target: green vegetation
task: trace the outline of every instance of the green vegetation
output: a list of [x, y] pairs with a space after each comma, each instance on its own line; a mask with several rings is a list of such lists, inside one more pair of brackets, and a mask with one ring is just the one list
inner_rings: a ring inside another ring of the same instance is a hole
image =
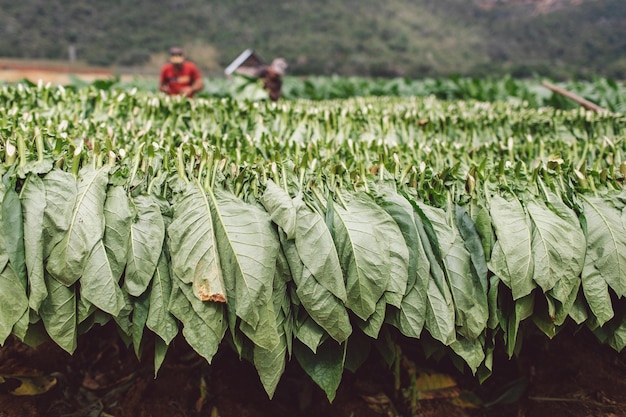
[[511, 356], [523, 348], [525, 336], [539, 331], [551, 338], [559, 331], [586, 326], [602, 341], [620, 352], [626, 345], [626, 200], [625, 119], [624, 115], [528, 106], [525, 102], [446, 101], [433, 97], [373, 97], [323, 101], [298, 100], [278, 102], [170, 97], [136, 90], [15, 85], [0, 88], [0, 343], [11, 334], [31, 345], [49, 337], [70, 353], [76, 349], [77, 335], [111, 321], [140, 357], [145, 346], [154, 346], [156, 371], [178, 332], [209, 363], [219, 349], [234, 349], [253, 364], [271, 397], [289, 359], [295, 359], [332, 401], [345, 369], [357, 370], [374, 346], [390, 364], [398, 360], [397, 342], [409, 339], [434, 356], [448, 355], [460, 369], [468, 369], [482, 380], [491, 375], [494, 351], [502, 350]]
[[[384, 78], [342, 77], [338, 76], [326, 77], [321, 76], [299, 77], [288, 76], [284, 78], [283, 97], [288, 100], [304, 99], [313, 100], [326, 100], [373, 96], [396, 97], [427, 97], [431, 95], [444, 100], [475, 100], [488, 102], [507, 101], [533, 108], [538, 108], [548, 106], [564, 110], [577, 109], [578, 104], [542, 86], [540, 79], [515, 79], [511, 77], [493, 78], [474, 78], [460, 77], [411, 79], [407, 78]], [[571, 81], [559, 83], [560, 86], [612, 112], [626, 112], [626, 85], [611, 79], [595, 77], [592, 81]], [[205, 78], [205, 89], [197, 96], [205, 98], [230, 98], [256, 100], [268, 100], [268, 95], [263, 89], [261, 81], [240, 77], [230, 78]], [[123, 82], [118, 79], [97, 81], [91, 86], [105, 90], [114, 89], [157, 91], [157, 82], [152, 79], [138, 79]], [[76, 79], [68, 88], [77, 88], [86, 87], [90, 84]], [[30, 86], [36, 86], [31, 82], [27, 82]]]
[[263, 3], [246, 0], [234, 0], [226, 3], [206, 0], [136, 1], [130, 6], [122, 2], [65, 2], [58, 0], [0, 0], [0, 36], [0, 56], [34, 58], [63, 59], [68, 56], [68, 46], [75, 45], [78, 59], [92, 64], [127, 67], [144, 65], [144, 70], [157, 71], [164, 58], [164, 53], [171, 44], [182, 44], [208, 75], [216, 75], [245, 48], [254, 48], [267, 59], [283, 55], [289, 62], [291, 75], [330, 74], [376, 76], [404, 76], [415, 78], [456, 74], [476, 76], [498, 76], [506, 73], [520, 78], [536, 74], [558, 78], [588, 78], [595, 74], [619, 78], [626, 78], [625, 44], [626, 34], [626, 7], [622, 0], [599, 0], [570, 5], [547, 14], [533, 15], [531, 5], [517, 6], [501, 2], [490, 10], [483, 10], [474, 2], [458, 0], [390, 0], [383, 3], [374, 0], [314, 1], [278, 1]]

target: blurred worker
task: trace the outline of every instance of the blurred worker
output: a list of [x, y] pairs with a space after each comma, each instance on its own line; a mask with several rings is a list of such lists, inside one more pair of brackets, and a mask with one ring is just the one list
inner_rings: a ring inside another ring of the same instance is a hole
[[169, 62], [163, 66], [161, 70], [159, 90], [170, 95], [184, 95], [191, 98], [197, 92], [203, 89], [203, 84], [202, 77], [197, 67], [193, 62], [185, 60], [184, 54], [181, 48], [173, 46], [170, 50], [170, 55]]
[[281, 97], [282, 77], [285, 73], [287, 66], [286, 61], [282, 58], [275, 58], [270, 65], [266, 65], [259, 67], [255, 74], [255, 76], [262, 79], [265, 88], [268, 92], [271, 100], [276, 101]]

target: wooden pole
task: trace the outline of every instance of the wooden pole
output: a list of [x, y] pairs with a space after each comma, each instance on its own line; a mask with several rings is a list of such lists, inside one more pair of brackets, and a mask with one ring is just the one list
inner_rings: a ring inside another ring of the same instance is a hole
[[603, 112], [610, 113], [609, 111], [577, 95], [566, 90], [556, 86], [548, 82], [545, 81], [541, 84], [545, 87], [553, 91], [570, 99], [579, 104], [588, 110], [596, 112]]

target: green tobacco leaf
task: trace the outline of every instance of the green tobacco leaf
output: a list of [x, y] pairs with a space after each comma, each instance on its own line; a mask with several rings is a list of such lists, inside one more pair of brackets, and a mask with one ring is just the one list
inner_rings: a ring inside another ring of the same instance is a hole
[[113, 317], [116, 323], [118, 328], [125, 339], [129, 339], [132, 333], [132, 326], [131, 317], [133, 309], [132, 300], [131, 296], [127, 292], [123, 292], [124, 296], [124, 306], [118, 315]]
[[369, 356], [372, 349], [372, 339], [368, 337], [363, 333], [359, 331], [355, 331], [347, 343], [345, 363], [344, 365], [346, 369], [353, 373], [355, 373], [366, 361]]
[[484, 286], [471, 268], [470, 253], [466, 250], [460, 234], [455, 233], [456, 238], [444, 260], [449, 285], [454, 302], [456, 323], [458, 326], [457, 331], [468, 339], [472, 340], [478, 337], [486, 327], [489, 315], [486, 286]]
[[621, 352], [626, 346], [626, 314], [620, 322], [618, 326], [608, 340], [608, 344], [614, 349], [618, 352]]
[[352, 329], [347, 311], [343, 303], [321, 285], [320, 285], [305, 265], [303, 268], [303, 274], [297, 286], [297, 294], [305, 308], [316, 322], [326, 330], [333, 339], [340, 343], [346, 340], [352, 332]]
[[80, 291], [81, 295], [102, 310], [116, 317], [125, 305], [123, 293], [117, 282], [117, 278], [114, 274], [102, 240], [95, 245], [88, 259], [80, 281], [81, 286]]
[[28, 311], [28, 300], [25, 289], [22, 285], [19, 278], [10, 266], [6, 266], [0, 275], [0, 345], [3, 345], [7, 338], [11, 333], [15, 324], [21, 319], [24, 313]]
[[196, 296], [203, 301], [226, 302], [227, 295], [221, 268], [210, 206], [205, 193], [198, 185], [194, 184], [186, 189], [174, 205], [174, 217], [172, 222], [168, 227], [168, 247], [170, 251], [173, 273], [182, 281], [186, 283], [192, 283]]
[[26, 266], [28, 274], [29, 298], [29, 307], [37, 313], [42, 302], [47, 297], [47, 291], [44, 276], [43, 252], [44, 250], [43, 227], [46, 194], [43, 181], [38, 175], [30, 175], [25, 182], [20, 195], [22, 205], [24, 224], [24, 235]]
[[46, 195], [44, 214], [44, 260], [47, 260], [52, 250], [64, 237], [69, 228], [72, 215], [76, 203], [77, 193], [77, 183], [75, 177], [70, 173], [59, 170], [53, 170], [43, 178]]
[[165, 236], [165, 227], [160, 208], [153, 196], [143, 195], [132, 199], [131, 204], [135, 207], [136, 214], [130, 229], [130, 239], [125, 275], [124, 289], [131, 295], [136, 297], [144, 293], [148, 287], [156, 269], [162, 249]]
[[483, 293], [488, 292], [488, 269], [483, 245], [476, 225], [465, 209], [457, 205], [455, 208], [455, 225], [462, 238], [465, 247], [470, 255], [473, 267], [477, 277]]
[[326, 333], [323, 328], [318, 325], [310, 316], [306, 315], [303, 321], [297, 320], [296, 325], [296, 330], [295, 334], [297, 339], [299, 340], [313, 352], [316, 353], [318, 348], [325, 339]]
[[143, 344], [142, 344], [150, 306], [150, 298], [148, 293], [144, 293], [140, 296], [132, 299], [132, 320], [131, 333], [134, 350], [137, 358], [141, 359], [143, 350]]
[[281, 325], [285, 335], [288, 355], [291, 356], [292, 350], [292, 343], [294, 336], [294, 320], [293, 313], [294, 309], [292, 305], [291, 295], [291, 286], [287, 286], [292, 279], [287, 260], [282, 250], [279, 250], [277, 261], [277, 265], [276, 276], [274, 280], [273, 291], [275, 310], [280, 315], [279, 310], [282, 314], [282, 319], [276, 323], [280, 329]]
[[166, 256], [162, 253], [151, 284], [149, 308], [146, 326], [155, 333], [168, 345], [178, 333], [178, 324], [167, 308], [169, 304], [170, 298], [172, 291], [172, 281], [170, 276], [169, 267]]
[[[470, 254], [465, 247], [464, 241], [455, 226], [454, 222], [449, 223], [447, 213], [440, 209], [419, 204], [420, 207], [433, 226], [436, 233], [438, 242], [445, 242], [440, 251], [443, 257], [443, 263], [445, 275], [452, 296], [455, 313], [455, 322], [458, 327], [457, 331], [469, 339], [474, 339], [485, 329], [488, 317], [488, 307], [486, 289], [472, 267]], [[464, 224], [465, 233], [470, 235], [470, 228], [466, 223], [472, 219], [467, 218]], [[476, 241], [475, 246], [481, 247]]]
[[582, 272], [582, 285], [583, 293], [591, 311], [596, 318], [600, 327], [613, 317], [614, 313], [607, 283], [593, 263], [590, 257], [585, 258], [585, 265]]
[[253, 350], [253, 361], [263, 385], [269, 397], [272, 398], [285, 367], [287, 358], [287, 353], [290, 348], [287, 339], [288, 336], [285, 331], [285, 320], [291, 320], [291, 317], [285, 315], [282, 306], [285, 301], [286, 282], [284, 277], [277, 271], [273, 285], [273, 298], [272, 302], [279, 339], [275, 348], [271, 350], [266, 349], [257, 345]]
[[163, 363], [166, 356], [168, 350], [169, 344], [164, 341], [159, 337], [156, 337], [155, 343], [154, 362], [154, 378], [157, 379], [158, 372]]
[[535, 300], [535, 306], [534, 304], [532, 319], [537, 328], [543, 332], [547, 337], [551, 339], [556, 335], [557, 329], [555, 324], [556, 320], [556, 305], [558, 302], [553, 299], [550, 295], [545, 293], [541, 294], [538, 293]]
[[184, 283], [176, 278], [173, 283], [173, 290], [170, 300], [169, 309], [172, 314], [182, 322], [183, 326], [182, 333], [186, 340], [193, 349], [210, 363], [217, 352], [220, 343], [226, 331], [227, 326], [224, 314], [224, 303], [208, 303], [200, 301], [193, 293], [191, 285]]
[[394, 340], [388, 327], [382, 328], [378, 337], [374, 342], [374, 346], [382, 358], [390, 369], [394, 364], [398, 362], [399, 358], [398, 356], [399, 352], [398, 346]]
[[[626, 225], [621, 221], [622, 212], [611, 203], [600, 198], [582, 196], [585, 217], [587, 224], [587, 255], [601, 276], [620, 298], [626, 295]], [[585, 269], [589, 261], [585, 259]]]
[[470, 368], [474, 375], [485, 359], [484, 342], [484, 337], [476, 338], [471, 340], [464, 337], [458, 337], [457, 340], [450, 345], [453, 351], [465, 361]]
[[344, 304], [329, 291], [318, 282], [307, 267], [302, 263], [294, 241], [286, 239], [286, 235], [281, 231], [280, 238], [284, 255], [287, 262], [296, 286], [296, 293], [300, 301], [312, 319], [327, 332], [331, 337], [339, 342], [346, 340], [352, 331], [349, 316]]
[[402, 300], [406, 292], [409, 279], [409, 252], [402, 233], [400, 229], [391, 216], [384, 212], [388, 216], [388, 220], [380, 224], [379, 231], [379, 239], [385, 239], [390, 241], [390, 257], [391, 261], [390, 268], [390, 278], [388, 286], [384, 294], [385, 301], [389, 304], [394, 306], [400, 308], [402, 304]]
[[571, 231], [571, 238], [562, 243], [568, 247], [563, 251], [567, 255], [571, 262], [562, 272], [561, 277], [550, 292], [551, 296], [560, 301], [562, 305], [557, 313], [557, 326], [563, 323], [558, 317], [567, 313], [573, 304], [581, 284], [581, 273], [584, 265], [584, 261], [586, 254], [586, 238], [580, 222], [575, 212], [565, 205], [559, 197], [549, 192], [546, 201], [548, 208], [560, 218], [566, 224], [565, 228]]
[[110, 186], [107, 192], [104, 208], [105, 228], [103, 240], [113, 276], [116, 282], [119, 282], [126, 264], [130, 241], [130, 235], [132, 215], [129, 198], [126, 192], [122, 186]]
[[534, 260], [534, 280], [545, 292], [551, 289], [561, 280], [569, 282], [575, 281], [581, 273], [585, 251], [584, 245], [580, 245], [586, 240], [576, 218], [576, 223], [564, 219], [548, 208], [544, 202], [537, 199], [527, 198], [525, 202], [527, 210], [533, 223], [532, 236], [532, 249]]
[[489, 329], [495, 330], [498, 326], [498, 325], [502, 320], [501, 319], [502, 312], [499, 308], [498, 303], [498, 287], [500, 282], [499, 278], [495, 275], [491, 275], [489, 279], [490, 283], [488, 294], [489, 317], [487, 325]]
[[519, 328], [522, 321], [532, 316], [534, 307], [534, 294], [530, 294], [519, 299], [515, 300], [514, 309], [513, 311], [508, 319], [506, 333], [506, 347], [509, 357], [512, 357], [519, 342], [518, 336], [519, 334]]
[[359, 322], [360, 327], [366, 335], [374, 339], [377, 339], [382, 326], [385, 321], [385, 317], [387, 302], [383, 296], [376, 304], [376, 308], [373, 314], [369, 317], [367, 321], [363, 322]]
[[445, 211], [439, 208], [429, 206], [420, 201], [417, 201], [417, 205], [420, 211], [418, 213], [423, 219], [422, 214], [428, 221], [428, 223], [424, 225], [433, 245], [437, 244], [437, 249], [433, 248], [435, 256], [443, 260], [454, 244], [455, 240], [455, 232], [450, 227], [447, 220], [447, 215]]
[[315, 354], [305, 346], [297, 343], [294, 347], [294, 353], [299, 364], [318, 386], [324, 390], [330, 403], [334, 400], [337, 389], [341, 381], [343, 371], [345, 355], [345, 346], [338, 344], [334, 341], [328, 340], [319, 347]]
[[417, 286], [413, 286], [403, 297], [400, 310], [393, 308], [387, 311], [387, 316], [386, 321], [399, 329], [406, 337], [419, 338], [425, 324], [427, 312], [428, 295], [427, 290], [422, 289]]
[[430, 280], [427, 291], [428, 299], [425, 327], [433, 338], [440, 341], [445, 345], [449, 345], [456, 339], [455, 332], [455, 312], [451, 294], [449, 292], [445, 295], [441, 293], [440, 289], [436, 284], [434, 280]]
[[13, 327], [12, 334], [19, 340], [23, 342], [24, 341], [30, 325], [30, 312], [28, 308], [22, 315], [18, 321], [17, 321]]
[[43, 302], [40, 309], [40, 314], [46, 330], [52, 339], [58, 345], [69, 353], [73, 353], [77, 345], [77, 299], [74, 286], [66, 287], [47, 273], [45, 277], [48, 292], [48, 296]]
[[261, 202], [271, 217], [272, 221], [282, 228], [286, 234], [288, 239], [294, 239], [296, 232], [296, 210], [289, 194], [271, 180], [267, 180], [266, 189], [261, 198]]
[[489, 264], [490, 269], [511, 289], [515, 300], [530, 294], [535, 286], [533, 280], [534, 266], [532, 250], [532, 236], [529, 218], [518, 200], [514, 198], [510, 202], [498, 195], [494, 195], [491, 199], [490, 212], [497, 238]]
[[280, 343], [279, 329], [276, 319], [276, 313], [272, 302], [269, 302], [258, 308], [259, 320], [257, 324], [254, 328], [245, 322], [240, 322], [240, 330], [258, 347], [260, 347], [268, 351], [274, 351]]
[[374, 312], [376, 308], [376, 304], [387, 288], [390, 280], [391, 260], [390, 246], [391, 242], [380, 239], [378, 233], [382, 224], [391, 220], [383, 210], [372, 210], [372, 202], [366, 200], [370, 198], [360, 194], [355, 194], [348, 204], [347, 210], [334, 204], [333, 226], [335, 243], [346, 281], [347, 299], [346, 306], [363, 320], [367, 320]]
[[415, 202], [411, 202], [415, 211], [414, 217], [416, 226], [422, 243], [423, 248], [430, 265], [430, 276], [433, 278], [428, 281], [427, 294], [427, 303], [426, 318], [424, 326], [429, 332], [431, 336], [445, 345], [449, 345], [456, 339], [455, 322], [455, 311], [453, 299], [441, 265], [443, 262], [438, 257], [442, 252], [438, 246], [437, 241], [437, 236], [431, 223], [420, 207]]
[[[330, 336], [339, 342], [343, 342], [350, 334], [352, 329], [347, 312], [342, 300], [346, 299], [345, 287], [337, 253], [329, 231], [322, 217], [307, 207], [299, 196], [288, 202], [294, 207], [297, 221], [294, 231], [294, 240], [289, 240], [283, 230], [280, 231], [280, 239], [284, 254], [295, 283], [297, 293], [305, 308], [314, 320], [328, 332]], [[316, 276], [310, 268], [318, 275]]]
[[[6, 240], [1, 226], [0, 228], [0, 271], [4, 269], [8, 263], [9, 259]], [[5, 189], [4, 185], [0, 180], [0, 201], [4, 200]], [[2, 212], [0, 209], [0, 226], [2, 223]]]
[[23, 219], [21, 202], [17, 193], [12, 187], [8, 187], [5, 191], [1, 206], [2, 212], [2, 231], [7, 243], [6, 248], [10, 262], [14, 271], [24, 286], [27, 287], [26, 264], [25, 256]]
[[487, 337], [486, 340], [485, 346], [483, 349], [485, 353], [485, 358], [483, 362], [479, 367], [476, 373], [476, 378], [477, 376], [479, 382], [482, 384], [492, 375], [493, 369], [493, 361], [495, 346], [495, 335], [492, 334], [491, 337]]
[[405, 336], [418, 338], [424, 326], [426, 318], [427, 302], [427, 290], [430, 279], [430, 263], [424, 250], [414, 218], [413, 208], [407, 200], [392, 190], [379, 187], [380, 198], [376, 201], [394, 220], [398, 226], [404, 238], [409, 254], [407, 287], [399, 309], [391, 309], [388, 313], [388, 322], [396, 326]]
[[259, 310], [266, 307], [271, 298], [273, 281], [275, 273], [279, 246], [279, 241], [268, 214], [260, 209], [244, 202], [233, 195], [218, 189], [209, 192], [211, 209], [214, 221], [218, 250], [228, 296], [229, 310], [235, 311], [237, 316], [254, 329], [261, 319]]
[[80, 326], [85, 322], [89, 320], [97, 310], [96, 306], [84, 297], [80, 296], [77, 299], [77, 321]]
[[[554, 323], [556, 326], [560, 326], [564, 324], [571, 311], [573, 307], [582, 284], [580, 276], [578, 276], [574, 282], [570, 293], [563, 303], [558, 300], [555, 301], [556, 305], [556, 310], [554, 319]], [[553, 292], [552, 291], [546, 295], [553, 297]]]
[[[82, 169], [79, 174], [77, 189], [77, 197], [69, 221], [68, 227], [62, 241], [55, 245], [50, 254], [46, 267], [47, 271], [57, 280], [67, 286], [71, 285], [79, 279], [82, 274], [86, 262], [95, 245], [101, 240], [104, 232], [104, 215], [103, 210], [106, 194], [106, 188], [108, 181], [108, 167], [97, 170], [87, 167]], [[46, 193], [57, 191], [46, 186]]]
[[475, 223], [476, 230], [480, 237], [483, 248], [483, 252], [486, 260], [490, 259], [493, 248], [495, 244], [495, 235], [493, 230], [491, 218], [488, 211], [484, 208], [480, 208], [476, 214]]
[[341, 301], [345, 302], [347, 298], [345, 285], [338, 254], [333, 241], [330, 232], [326, 226], [324, 219], [320, 214], [308, 208], [303, 201], [301, 194], [293, 199], [293, 205], [296, 209], [297, 219], [295, 230], [295, 242], [300, 259], [318, 283], [325, 288]]

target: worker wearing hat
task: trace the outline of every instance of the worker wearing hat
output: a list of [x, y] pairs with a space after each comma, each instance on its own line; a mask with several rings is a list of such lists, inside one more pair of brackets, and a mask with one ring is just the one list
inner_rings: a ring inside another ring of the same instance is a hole
[[262, 79], [264, 87], [269, 93], [269, 97], [272, 101], [276, 101], [281, 97], [282, 79], [285, 73], [287, 66], [287, 62], [282, 58], [275, 58], [270, 65], [265, 65], [258, 67], [254, 74], [258, 78]]
[[186, 60], [182, 49], [178, 47], [171, 47], [169, 62], [164, 65], [161, 70], [159, 90], [170, 95], [184, 95], [191, 98], [197, 92], [203, 89], [203, 84], [202, 77], [196, 65], [192, 62]]

